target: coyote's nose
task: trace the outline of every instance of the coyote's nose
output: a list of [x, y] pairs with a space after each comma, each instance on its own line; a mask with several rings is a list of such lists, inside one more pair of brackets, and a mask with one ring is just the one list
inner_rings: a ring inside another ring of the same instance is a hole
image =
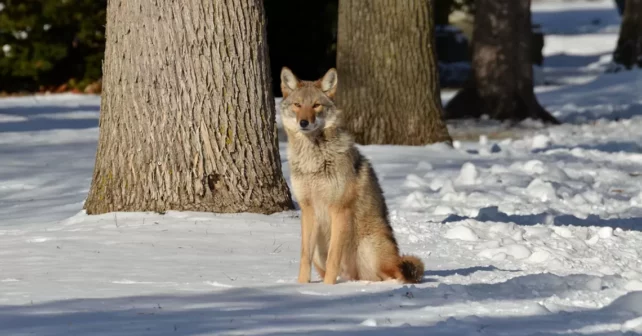
[[302, 128], [306, 128], [309, 124], [310, 123], [306, 120], [300, 120], [300, 122], [299, 123]]

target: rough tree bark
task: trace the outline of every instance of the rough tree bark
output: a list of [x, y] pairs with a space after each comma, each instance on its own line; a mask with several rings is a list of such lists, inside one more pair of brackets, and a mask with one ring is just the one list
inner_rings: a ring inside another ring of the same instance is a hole
[[421, 145], [438, 142], [452, 142], [443, 119], [436, 58], [434, 47], [434, 25], [431, 6], [432, 1], [420, 0], [340, 0], [339, 5], [337, 48], [337, 69], [339, 73], [339, 82], [337, 96], [338, 107], [342, 109], [347, 129], [353, 133], [357, 142], [361, 144]]
[[492, 119], [517, 121], [529, 118], [541, 120], [545, 122], [557, 124], [557, 120], [540, 105], [534, 94], [531, 56], [532, 32], [531, 23], [530, 0], [477, 0], [473, 37], [473, 77], [467, 86], [457, 93], [445, 107], [447, 119], [466, 118], [477, 118], [487, 114]]
[[618, 42], [613, 57], [615, 63], [623, 65], [625, 68], [630, 69], [637, 65], [642, 68], [642, 0], [627, 0], [625, 4], [624, 10]]
[[104, 66], [104, 88], [101, 105], [99, 142], [92, 184], [85, 207], [89, 215], [115, 211], [148, 211], [185, 210], [190, 211], [271, 213], [292, 208], [289, 190], [282, 174], [276, 134], [274, 100], [271, 92], [263, 4], [261, 0], [194, 0], [184, 1], [110, 0], [107, 12], [107, 41]]

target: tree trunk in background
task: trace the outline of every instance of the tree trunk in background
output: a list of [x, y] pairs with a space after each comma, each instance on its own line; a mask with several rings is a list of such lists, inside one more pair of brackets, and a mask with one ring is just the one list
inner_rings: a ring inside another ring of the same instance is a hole
[[477, 118], [487, 114], [491, 119], [520, 121], [527, 118], [538, 119], [545, 122], [558, 124], [557, 120], [540, 105], [534, 94], [531, 56], [532, 40], [530, 0], [476, 0], [475, 26], [473, 34], [473, 80], [446, 105], [446, 118]]
[[108, 5], [106, 47], [98, 149], [92, 185], [85, 206], [89, 215], [115, 211], [150, 211], [183, 210], [187, 211], [272, 213], [292, 208], [289, 190], [282, 174], [276, 134], [274, 101], [271, 89], [262, 0], [196, 0], [184, 1], [111, 0]]
[[618, 10], [618, 14], [619, 13], [621, 17], [622, 16], [625, 8], [625, 0], [615, 0], [616, 5]]
[[421, 0], [339, 0], [339, 10], [337, 51], [337, 68], [339, 75], [337, 98], [338, 106], [343, 112], [346, 128], [353, 133], [357, 142], [361, 144], [421, 145], [438, 142], [450, 142], [451, 138], [442, 117], [438, 72], [434, 44], [434, 27], [431, 12], [431, 1]]
[[613, 58], [615, 63], [620, 64], [629, 69], [635, 66], [642, 67], [642, 0], [626, 0], [618, 42]]

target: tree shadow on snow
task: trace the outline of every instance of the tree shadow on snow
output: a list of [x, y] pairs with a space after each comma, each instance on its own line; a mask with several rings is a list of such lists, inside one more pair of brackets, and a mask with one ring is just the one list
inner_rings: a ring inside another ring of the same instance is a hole
[[543, 153], [551, 151], [560, 149], [565, 150], [570, 150], [576, 148], [587, 150], [594, 150], [606, 153], [618, 153], [622, 152], [631, 153], [642, 153], [642, 145], [635, 142], [629, 141], [610, 141], [605, 143], [591, 144], [582, 144], [571, 146], [552, 145], [545, 148], [534, 149], [531, 153]]
[[[98, 120], [99, 106], [95, 105], [78, 105], [69, 107], [57, 105], [40, 105], [36, 106], [15, 107], [0, 108], [0, 133], [5, 132], [18, 132], [41, 131], [60, 129], [81, 129], [98, 127]], [[10, 117], [3, 122], [3, 117]]]
[[[500, 269], [494, 266], [490, 265], [491, 266], [478, 266], [460, 269], [444, 270], [426, 270], [424, 273], [424, 277], [445, 277], [457, 275], [464, 276], [468, 276], [478, 272], [492, 272], [497, 271], [516, 272], [512, 270], [506, 270]], [[429, 281], [432, 279], [428, 279]], [[423, 280], [426, 281], [426, 279]]]
[[566, 67], [575, 69], [578, 67], [585, 67], [589, 65], [593, 64], [599, 61], [604, 56], [611, 53], [601, 53], [589, 55], [582, 55], [562, 53], [556, 53], [558, 54], [547, 55], [544, 59], [543, 66], [547, 67], [558, 68], [564, 68]]
[[497, 206], [493, 206], [480, 209], [476, 218], [452, 214], [441, 222], [446, 223], [460, 221], [467, 219], [473, 219], [482, 222], [495, 222], [514, 223], [520, 225], [533, 225], [550, 223], [558, 226], [569, 225], [587, 227], [591, 226], [602, 227], [620, 228], [624, 230], [629, 230], [642, 231], [642, 217], [620, 218], [612, 218], [604, 219], [597, 215], [590, 215], [585, 218], [579, 218], [573, 215], [567, 214], [559, 214], [545, 213], [521, 215], [510, 215], [500, 211]]
[[[287, 285], [259, 288], [237, 288], [196, 295], [165, 295], [65, 300], [18, 306], [0, 306], [0, 335], [31, 334], [56, 336], [75, 335], [131, 336], [144, 334], [155, 335], [252, 334], [272, 335], [299, 334], [325, 334], [347, 328], [356, 328], [352, 333], [422, 335], [465, 335], [483, 330], [489, 334], [504, 333], [512, 329], [532, 328], [535, 334], [560, 333], [572, 327], [579, 328], [599, 323], [621, 323], [631, 318], [630, 309], [635, 310], [635, 302], [642, 300], [642, 293], [630, 294], [606, 308], [568, 313], [552, 313], [544, 308], [528, 311], [533, 316], [500, 318], [494, 317], [474, 317], [481, 312], [474, 309], [458, 317], [434, 324], [426, 321], [444, 320], [440, 311], [454, 304], [465, 305], [486, 303], [482, 312], [505, 301], [540, 300], [579, 288], [596, 277], [587, 275], [558, 276], [550, 274], [533, 274], [513, 278], [503, 283], [459, 285], [441, 285], [429, 288], [418, 288], [414, 286], [404, 286], [388, 291], [360, 294], [334, 295], [326, 293], [329, 287], [322, 285]], [[361, 325], [364, 320], [373, 318], [379, 326], [392, 328], [374, 328]], [[539, 305], [535, 301], [518, 305]], [[417, 328], [411, 325], [426, 325]]]
[[[457, 318], [451, 318], [434, 324], [422, 325], [420, 321], [416, 323], [399, 323], [393, 319], [376, 319], [378, 327], [362, 327], [356, 330], [345, 331], [328, 329], [306, 332], [305, 335], [310, 336], [336, 334], [388, 336], [388, 335], [423, 336], [427, 335], [436, 336], [499, 335], [531, 335], [535, 336], [556, 335], [583, 335], [606, 336], [639, 335], [639, 330], [628, 330], [623, 326], [626, 322], [634, 319], [640, 314], [641, 310], [635, 300], [642, 300], [642, 292], [633, 292], [619, 298], [609, 305], [601, 309], [584, 309], [573, 311], [546, 312], [525, 316], [469, 316]], [[275, 332], [261, 335], [299, 335], [301, 332]], [[609, 325], [611, 331], [590, 330], [592, 326]], [[589, 330], [570, 334], [569, 330], [578, 330], [583, 328]]]
[[[564, 115], [563, 119], [565, 123], [578, 124], [586, 123], [587, 122], [602, 119], [614, 121], [625, 120], [631, 119], [637, 117], [642, 116], [642, 104], [635, 103], [620, 109], [615, 109], [607, 113], [601, 113], [595, 112], [588, 108], [585, 111], [568, 113]], [[608, 99], [609, 95], [604, 96]]]
[[612, 8], [577, 8], [563, 9], [552, 11], [533, 11], [532, 16], [533, 24], [540, 24], [545, 34], [568, 35], [579, 35], [600, 33], [606, 29], [619, 28], [621, 22], [621, 18], [616, 8], [614, 2]]
[[[639, 71], [629, 71], [615, 74], [604, 74], [584, 84], [570, 85], [537, 94], [538, 99], [545, 107], [563, 110], [560, 114], [555, 116], [563, 123], [576, 124], [583, 124], [602, 119], [609, 120], [626, 120], [642, 115], [642, 106], [639, 102], [639, 97], [632, 88], [638, 86], [639, 76]], [[571, 111], [564, 111], [569, 102], [575, 102], [576, 106], [572, 106]]]

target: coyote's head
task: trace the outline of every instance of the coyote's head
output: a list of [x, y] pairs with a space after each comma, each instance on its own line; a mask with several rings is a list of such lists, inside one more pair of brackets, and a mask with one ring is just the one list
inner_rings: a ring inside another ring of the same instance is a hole
[[334, 100], [337, 84], [337, 73], [334, 68], [330, 69], [322, 78], [315, 81], [308, 81], [300, 80], [294, 75], [290, 69], [284, 67], [280, 75], [283, 98], [281, 105], [281, 115], [284, 127], [292, 132], [299, 132], [305, 134], [313, 134], [325, 128], [334, 126], [337, 121], [337, 110], [334, 104]]

